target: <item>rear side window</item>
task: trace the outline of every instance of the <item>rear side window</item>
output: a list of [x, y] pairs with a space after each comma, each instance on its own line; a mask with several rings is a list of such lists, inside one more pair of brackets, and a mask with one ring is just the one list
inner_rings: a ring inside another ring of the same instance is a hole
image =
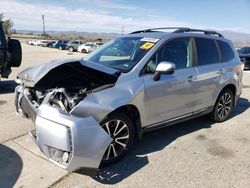
[[218, 44], [220, 49], [221, 55], [221, 62], [226, 62], [232, 60], [234, 57], [234, 53], [231, 47], [225, 42], [221, 41], [217, 41]]
[[196, 47], [197, 51], [197, 55], [198, 65], [207, 65], [212, 64], [219, 63], [219, 57], [215, 41], [210, 39], [200, 38], [195, 38]]
[[231, 47], [225, 42], [221, 41], [217, 41], [218, 44], [220, 49], [221, 55], [221, 62], [226, 62], [232, 60], [234, 57], [234, 52], [233, 52]]

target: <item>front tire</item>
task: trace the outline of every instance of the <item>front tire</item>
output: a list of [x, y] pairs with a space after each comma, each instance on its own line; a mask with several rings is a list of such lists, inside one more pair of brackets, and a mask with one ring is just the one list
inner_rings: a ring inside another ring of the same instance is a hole
[[101, 163], [103, 165], [107, 165], [115, 162], [121, 159], [127, 152], [131, 147], [133, 144], [135, 137], [135, 131], [134, 126], [131, 120], [126, 114], [119, 113], [115, 113], [110, 115], [100, 123], [103, 128], [113, 139], [112, 143], [109, 146], [105, 152]]
[[214, 109], [210, 115], [211, 119], [215, 122], [222, 122], [228, 119], [233, 107], [234, 103], [234, 96], [233, 92], [229, 89], [226, 89], [222, 91], [218, 98], [214, 107]]

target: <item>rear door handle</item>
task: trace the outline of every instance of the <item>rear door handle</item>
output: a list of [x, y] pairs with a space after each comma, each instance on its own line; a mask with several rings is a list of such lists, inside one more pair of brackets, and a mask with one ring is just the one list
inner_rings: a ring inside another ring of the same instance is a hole
[[225, 74], [226, 73], [226, 69], [220, 69], [220, 74]]
[[186, 78], [188, 79], [187, 80], [191, 82], [193, 82], [197, 80], [197, 76], [190, 76]]

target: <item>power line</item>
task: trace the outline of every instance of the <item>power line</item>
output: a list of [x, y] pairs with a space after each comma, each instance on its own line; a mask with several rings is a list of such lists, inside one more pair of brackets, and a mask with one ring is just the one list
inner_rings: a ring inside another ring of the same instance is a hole
[[124, 27], [122, 27], [122, 35], [124, 35]]

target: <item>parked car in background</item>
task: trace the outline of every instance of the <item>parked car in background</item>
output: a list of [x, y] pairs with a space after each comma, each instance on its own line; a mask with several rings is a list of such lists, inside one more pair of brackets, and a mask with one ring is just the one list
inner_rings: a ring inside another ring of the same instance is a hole
[[29, 40], [27, 43], [30, 45], [35, 45], [36, 41], [37, 40]]
[[87, 44], [80, 45], [78, 48], [78, 52], [85, 53], [89, 53], [93, 51], [97, 48], [99, 47], [95, 44], [93, 43], [85, 43]]
[[244, 47], [242, 48], [237, 50], [238, 53], [241, 60], [245, 65], [245, 69], [248, 70], [250, 69], [250, 47]]
[[54, 48], [58, 48], [60, 50], [66, 50], [67, 44], [69, 41], [67, 40], [59, 40], [55, 43]]
[[67, 48], [70, 52], [77, 51], [79, 46], [85, 44], [86, 42], [85, 41], [77, 40], [71, 40], [73, 41], [69, 41], [66, 47], [66, 50]]
[[[20, 116], [32, 119], [36, 127], [30, 134], [40, 149], [50, 161], [67, 170], [76, 170], [83, 168], [80, 172], [94, 176], [100, 164], [109, 164], [119, 160], [130, 150], [136, 137], [141, 138], [143, 133], [189, 120], [207, 114], [215, 122], [222, 122], [228, 119], [242, 92], [243, 64], [240, 60], [232, 42], [225, 38], [221, 34], [214, 31], [192, 29], [188, 28], [175, 28], [173, 32], [162, 32], [171, 28], [159, 28], [136, 31], [128, 35], [116, 38], [96, 50], [83, 59], [75, 60], [59, 60], [29, 68], [19, 73], [17, 77], [21, 83], [16, 89], [16, 111]], [[122, 54], [116, 52], [127, 51]]]
[[40, 40], [37, 44], [37, 46], [46, 47], [49, 42], [50, 41], [44, 40]]
[[96, 44], [98, 48], [104, 44], [103, 42], [95, 42], [95, 44]]
[[21, 45], [19, 41], [15, 39], [10, 39], [9, 37], [7, 40], [3, 29], [3, 23], [4, 22], [0, 21], [0, 80], [1, 82], [1, 77], [4, 78], [8, 78], [11, 72], [11, 68], [14, 67], [18, 67], [21, 65], [22, 57], [22, 50]]
[[54, 48], [54, 44], [55, 45], [57, 41], [49, 41], [46, 46], [52, 48]]

